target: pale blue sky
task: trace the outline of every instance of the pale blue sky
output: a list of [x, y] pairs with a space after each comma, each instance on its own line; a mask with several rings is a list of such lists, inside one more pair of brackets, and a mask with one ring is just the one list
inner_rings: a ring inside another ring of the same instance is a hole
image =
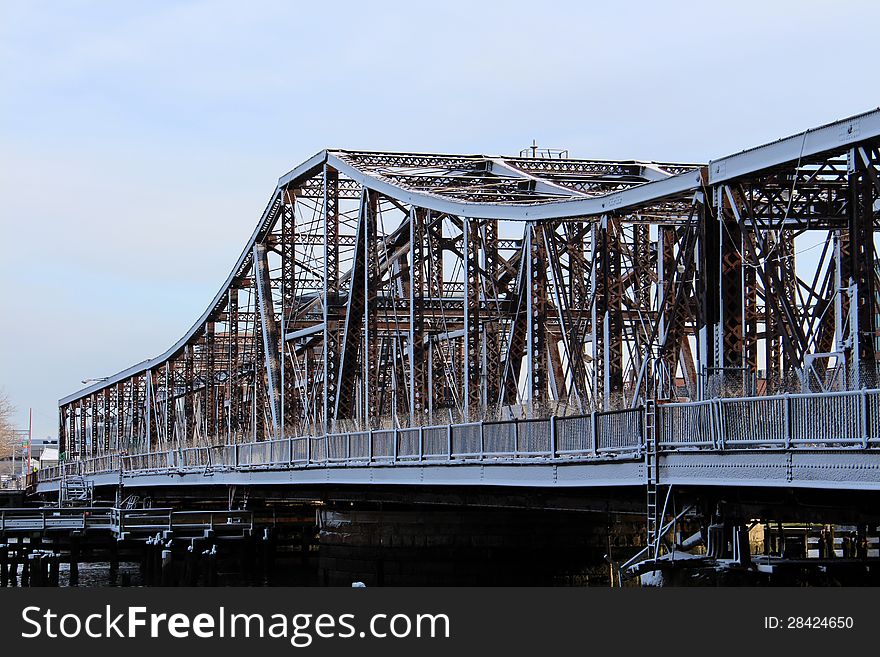
[[537, 138], [539, 145], [568, 148], [573, 156], [704, 161], [877, 106], [876, 42], [880, 8], [877, 2], [601, 2], [322, 2], [49, 2], [0, 0], [0, 279], [7, 290], [0, 322], [0, 382], [18, 408], [17, 423], [26, 424], [28, 406], [34, 406], [36, 435], [56, 434], [56, 399], [79, 388], [82, 378], [105, 376], [163, 351], [191, 325], [224, 279], [281, 174], [324, 147], [515, 153]]

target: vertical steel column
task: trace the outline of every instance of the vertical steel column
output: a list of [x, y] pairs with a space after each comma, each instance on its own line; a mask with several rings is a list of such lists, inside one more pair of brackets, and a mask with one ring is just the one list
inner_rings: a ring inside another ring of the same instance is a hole
[[67, 409], [66, 405], [60, 405], [58, 416], [59, 421], [58, 428], [58, 445], [59, 455], [64, 453], [68, 443], [67, 434]]
[[125, 382], [119, 381], [116, 385], [116, 402], [115, 406], [116, 412], [116, 421], [114, 447], [117, 451], [121, 449], [124, 442], [125, 424]]
[[80, 428], [78, 444], [78, 456], [80, 459], [85, 458], [87, 449], [86, 440], [87, 433], [86, 432], [86, 415], [85, 398], [81, 398], [78, 403], [79, 407], [79, 422]]
[[875, 283], [876, 275], [874, 240], [874, 216], [875, 184], [879, 186], [877, 168], [863, 147], [850, 149], [848, 156], [848, 167], [850, 191], [849, 232], [850, 241], [851, 277], [856, 286], [855, 333], [858, 337], [857, 363], [859, 370], [853, 374], [857, 386], [866, 385], [878, 386], [876, 367], [877, 354], [876, 307]]
[[97, 392], [93, 392], [89, 397], [90, 421], [90, 429], [89, 433], [90, 443], [88, 447], [88, 456], [92, 457], [96, 455], [99, 440], [98, 431], [98, 397]]
[[414, 426], [423, 422], [425, 413], [426, 371], [424, 340], [425, 332], [424, 284], [425, 248], [425, 222], [427, 211], [420, 208], [412, 207], [409, 212], [409, 236], [411, 260], [410, 266], [409, 305], [409, 351], [410, 425]]
[[650, 229], [647, 223], [633, 224], [633, 263], [636, 277], [635, 286], [635, 298], [640, 309], [647, 314], [651, 308], [651, 277], [649, 273], [651, 269], [651, 252]]
[[[712, 202], [705, 202], [700, 205], [698, 252], [697, 280], [699, 300], [697, 321], [698, 325], [698, 337], [697, 346], [702, 375], [706, 374], [706, 369], [715, 367], [719, 365], [717, 346], [721, 320], [720, 300], [719, 296], [721, 267], [719, 258], [720, 254], [720, 221], [715, 217], [721, 192], [720, 187], [713, 190]], [[700, 399], [706, 392], [703, 386], [706, 381], [705, 376], [701, 376]]]
[[[675, 262], [674, 250], [675, 234], [674, 226], [662, 226], [658, 226], [657, 272], [658, 343], [662, 345], [667, 344], [667, 334], [670, 329], [670, 323], [674, 315], [671, 307], [674, 302]], [[674, 396], [676, 374], [677, 370], [676, 350], [667, 350], [664, 356], [665, 365], [662, 371], [658, 372], [659, 381], [656, 389], [658, 396], [670, 398]]]
[[620, 238], [618, 220], [611, 215], [603, 215], [601, 222], [596, 228], [594, 241], [595, 251], [593, 267], [594, 295], [593, 329], [594, 335], [594, 372], [596, 396], [602, 400], [603, 407], [607, 410], [620, 402], [623, 389], [622, 363], [623, 345], [622, 299], [623, 285], [620, 273], [621, 257], [617, 242]]
[[[77, 447], [76, 446], [76, 435], [77, 427], [75, 406], [73, 401], [66, 406], [66, 412], [67, 432], [66, 436], [67, 440], [65, 447], [66, 458], [70, 459], [75, 455]], [[59, 454], [62, 452], [59, 449]]]
[[215, 321], [208, 321], [205, 325], [203, 344], [202, 367], [204, 387], [203, 386], [202, 420], [204, 428], [206, 444], [214, 444], [217, 435], [215, 404]]
[[[444, 294], [444, 269], [443, 264], [445, 243], [443, 235], [444, 215], [429, 210], [426, 219], [426, 227], [429, 261], [426, 267], [428, 274], [428, 295], [442, 309]], [[429, 345], [429, 384], [430, 392], [429, 405], [431, 416], [440, 408], [445, 407], [447, 384], [444, 363], [444, 348], [439, 342], [433, 341]]]
[[378, 203], [378, 194], [367, 189], [366, 196], [366, 232], [364, 244], [365, 249], [364, 260], [365, 265], [364, 276], [364, 351], [365, 355], [363, 389], [364, 403], [364, 427], [372, 427], [380, 414], [380, 390], [379, 383], [380, 361], [380, 337], [378, 331], [378, 321], [377, 304], [380, 281], [378, 273], [378, 245], [379, 237], [377, 233]]
[[742, 259], [743, 237], [731, 205], [730, 194], [723, 193], [718, 210], [721, 236], [719, 243], [720, 250], [719, 255], [721, 265], [719, 297], [721, 302], [720, 317], [721, 348], [719, 361], [722, 367], [738, 368], [743, 366], [744, 342], [743, 264]]
[[543, 406], [547, 399], [547, 387], [546, 298], [546, 267], [543, 224], [530, 224], [526, 233], [527, 274], [528, 286], [526, 301], [527, 305], [527, 329], [526, 333], [527, 363], [527, 391], [529, 402], [529, 411], [532, 416], [540, 414], [546, 410]]
[[[743, 267], [743, 294], [744, 302], [743, 325], [743, 365], [749, 368], [750, 372], [756, 372], [758, 364], [758, 308], [757, 273], [754, 266]], [[752, 230], [760, 230], [755, 226]]]
[[326, 432], [332, 431], [337, 406], [341, 351], [339, 322], [339, 233], [338, 196], [338, 173], [333, 169], [325, 165], [323, 179], [324, 250], [323, 313], [324, 326], [323, 355], [323, 416], [324, 428]]
[[227, 317], [228, 363], [226, 387], [229, 407], [227, 415], [228, 437], [230, 443], [236, 444], [239, 426], [240, 383], [238, 374], [239, 370], [238, 326], [239, 320], [239, 288], [232, 286], [228, 292]]
[[499, 330], [498, 306], [503, 300], [504, 295], [502, 287], [499, 283], [498, 223], [496, 219], [483, 220], [483, 243], [484, 269], [487, 279], [484, 289], [493, 298], [487, 298], [482, 331], [483, 339], [484, 367], [483, 384], [484, 392], [483, 405], [491, 412], [498, 412], [495, 408], [498, 401], [501, 384], [502, 363]]
[[266, 248], [263, 244], [255, 244], [253, 252], [254, 262], [254, 275], [257, 287], [259, 312], [266, 373], [266, 384], [269, 409], [269, 418], [272, 424], [272, 438], [281, 438], [280, 415], [281, 389], [280, 391], [279, 332], [275, 314]]
[[605, 333], [605, 382], [606, 408], [615, 407], [622, 403], [623, 385], [623, 309], [624, 281], [621, 267], [623, 236], [623, 228], [619, 219], [612, 214], [608, 218], [606, 235], [608, 251], [605, 261], [607, 302], [607, 320], [604, 325]]
[[[632, 277], [633, 297], [635, 301], [635, 308], [629, 309], [636, 311], [638, 317], [646, 318], [651, 316], [652, 261], [650, 231], [648, 223], [634, 223], [632, 227], [632, 244], [631, 271], [627, 273], [627, 277]], [[634, 390], [634, 395], [654, 396], [656, 392], [655, 370], [658, 366], [652, 357], [655, 345], [651, 343], [651, 329], [648, 322], [637, 320], [630, 323], [635, 341], [633, 354], [637, 369], [644, 373], [643, 377], [637, 381], [638, 390]], [[677, 358], [679, 349], [677, 343], [674, 347], [673, 357]], [[625, 285], [621, 285], [621, 299]]]
[[295, 286], [296, 254], [295, 248], [296, 238], [296, 196], [291, 189], [284, 190], [285, 202], [282, 208], [281, 231], [281, 256], [282, 260], [281, 287], [280, 355], [281, 361], [281, 405], [279, 421], [283, 434], [286, 430], [286, 426], [295, 423], [299, 413], [294, 373], [291, 361], [287, 356], [284, 336], [287, 331], [287, 327], [293, 318], [296, 292]]
[[[764, 292], [765, 310], [764, 314], [765, 334], [765, 344], [766, 378], [770, 386], [781, 383], [781, 376], [782, 340], [779, 319], [775, 310], [777, 304], [774, 297], [777, 291], [770, 286], [765, 286]], [[764, 259], [763, 266], [765, 270], [764, 280], [774, 280], [778, 278], [779, 257], [773, 257]], [[778, 234], [774, 231], [769, 231], [767, 237], [767, 248], [771, 253], [781, 248], [777, 240]]]
[[265, 376], [265, 352], [263, 346], [263, 336], [262, 323], [260, 319], [259, 302], [256, 300], [253, 325], [253, 335], [251, 357], [252, 361], [251, 402], [249, 410], [251, 433], [251, 439], [261, 441], [266, 438], [266, 418], [267, 394]]
[[480, 250], [480, 224], [478, 220], [464, 218], [463, 223], [463, 238], [462, 242], [465, 286], [464, 321], [464, 333], [465, 352], [463, 377], [464, 381], [464, 422], [471, 421], [472, 413], [479, 412], [482, 406], [481, 383], [482, 379], [481, 366], [481, 327], [480, 316], [481, 294], [481, 280], [479, 268]]
[[176, 422], [176, 408], [175, 379], [175, 373], [173, 359], [166, 362], [165, 369], [165, 434], [166, 448], [170, 449], [175, 446], [174, 437]]
[[[798, 303], [797, 278], [795, 268], [795, 253], [794, 236], [791, 230], [783, 230], [779, 232], [778, 239], [779, 267], [768, 270], [775, 280], [771, 281], [767, 278], [769, 285], [764, 285], [776, 291], [776, 297], [771, 299], [779, 308], [795, 308]], [[783, 350], [784, 362], [783, 372], [791, 372], [803, 366], [800, 358], [793, 359], [791, 345], [789, 348]], [[781, 321], [777, 320], [776, 324], [782, 336], [781, 345], [786, 346], [791, 340], [787, 335], [781, 332], [787, 321], [783, 312]], [[800, 326], [793, 326], [788, 329], [796, 335], [800, 333]], [[777, 312], [777, 318], [781, 315]]]
[[136, 375], [128, 379], [127, 384], [129, 391], [128, 400], [130, 421], [125, 442], [125, 449], [130, 451], [137, 442], [138, 434], [139, 398], [138, 381]]
[[194, 404], [194, 357], [192, 344], [187, 344], [184, 348], [184, 370], [185, 396], [184, 400], [185, 434], [181, 442], [185, 446], [195, 445], [194, 435], [195, 429]]
[[101, 443], [102, 450], [105, 454], [110, 450], [110, 424], [111, 392], [111, 387], [108, 386], [103, 389], [103, 399]]

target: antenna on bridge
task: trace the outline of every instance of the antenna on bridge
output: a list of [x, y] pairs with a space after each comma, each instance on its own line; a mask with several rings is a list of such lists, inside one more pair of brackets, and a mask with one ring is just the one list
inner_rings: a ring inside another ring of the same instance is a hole
[[568, 149], [549, 148], [539, 148], [534, 138], [532, 144], [528, 147], [520, 151], [520, 158], [546, 159], [566, 159], [570, 156]]

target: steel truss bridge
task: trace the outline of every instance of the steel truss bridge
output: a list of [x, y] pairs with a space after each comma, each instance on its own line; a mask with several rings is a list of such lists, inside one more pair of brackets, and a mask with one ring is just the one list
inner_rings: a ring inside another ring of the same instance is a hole
[[39, 489], [58, 488], [66, 473], [113, 485], [225, 482], [571, 485], [648, 484], [649, 531], [657, 531], [656, 485], [699, 483], [880, 489], [880, 412], [877, 371], [880, 308], [876, 236], [880, 210], [880, 109], [703, 164], [324, 150], [280, 178], [239, 259], [201, 317], [168, 351], [59, 400], [59, 438], [66, 465], [40, 473]]

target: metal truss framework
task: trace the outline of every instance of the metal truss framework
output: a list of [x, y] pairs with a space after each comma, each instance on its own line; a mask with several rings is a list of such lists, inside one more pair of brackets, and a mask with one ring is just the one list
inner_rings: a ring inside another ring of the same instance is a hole
[[338, 151], [321, 152], [281, 178], [235, 267], [201, 318], [169, 351], [60, 400], [60, 441], [67, 458], [241, 442], [328, 432], [526, 417], [560, 416], [629, 407], [651, 400], [698, 400], [717, 396], [875, 386], [880, 304], [875, 232], [880, 195], [880, 109], [702, 165], [645, 162]]

